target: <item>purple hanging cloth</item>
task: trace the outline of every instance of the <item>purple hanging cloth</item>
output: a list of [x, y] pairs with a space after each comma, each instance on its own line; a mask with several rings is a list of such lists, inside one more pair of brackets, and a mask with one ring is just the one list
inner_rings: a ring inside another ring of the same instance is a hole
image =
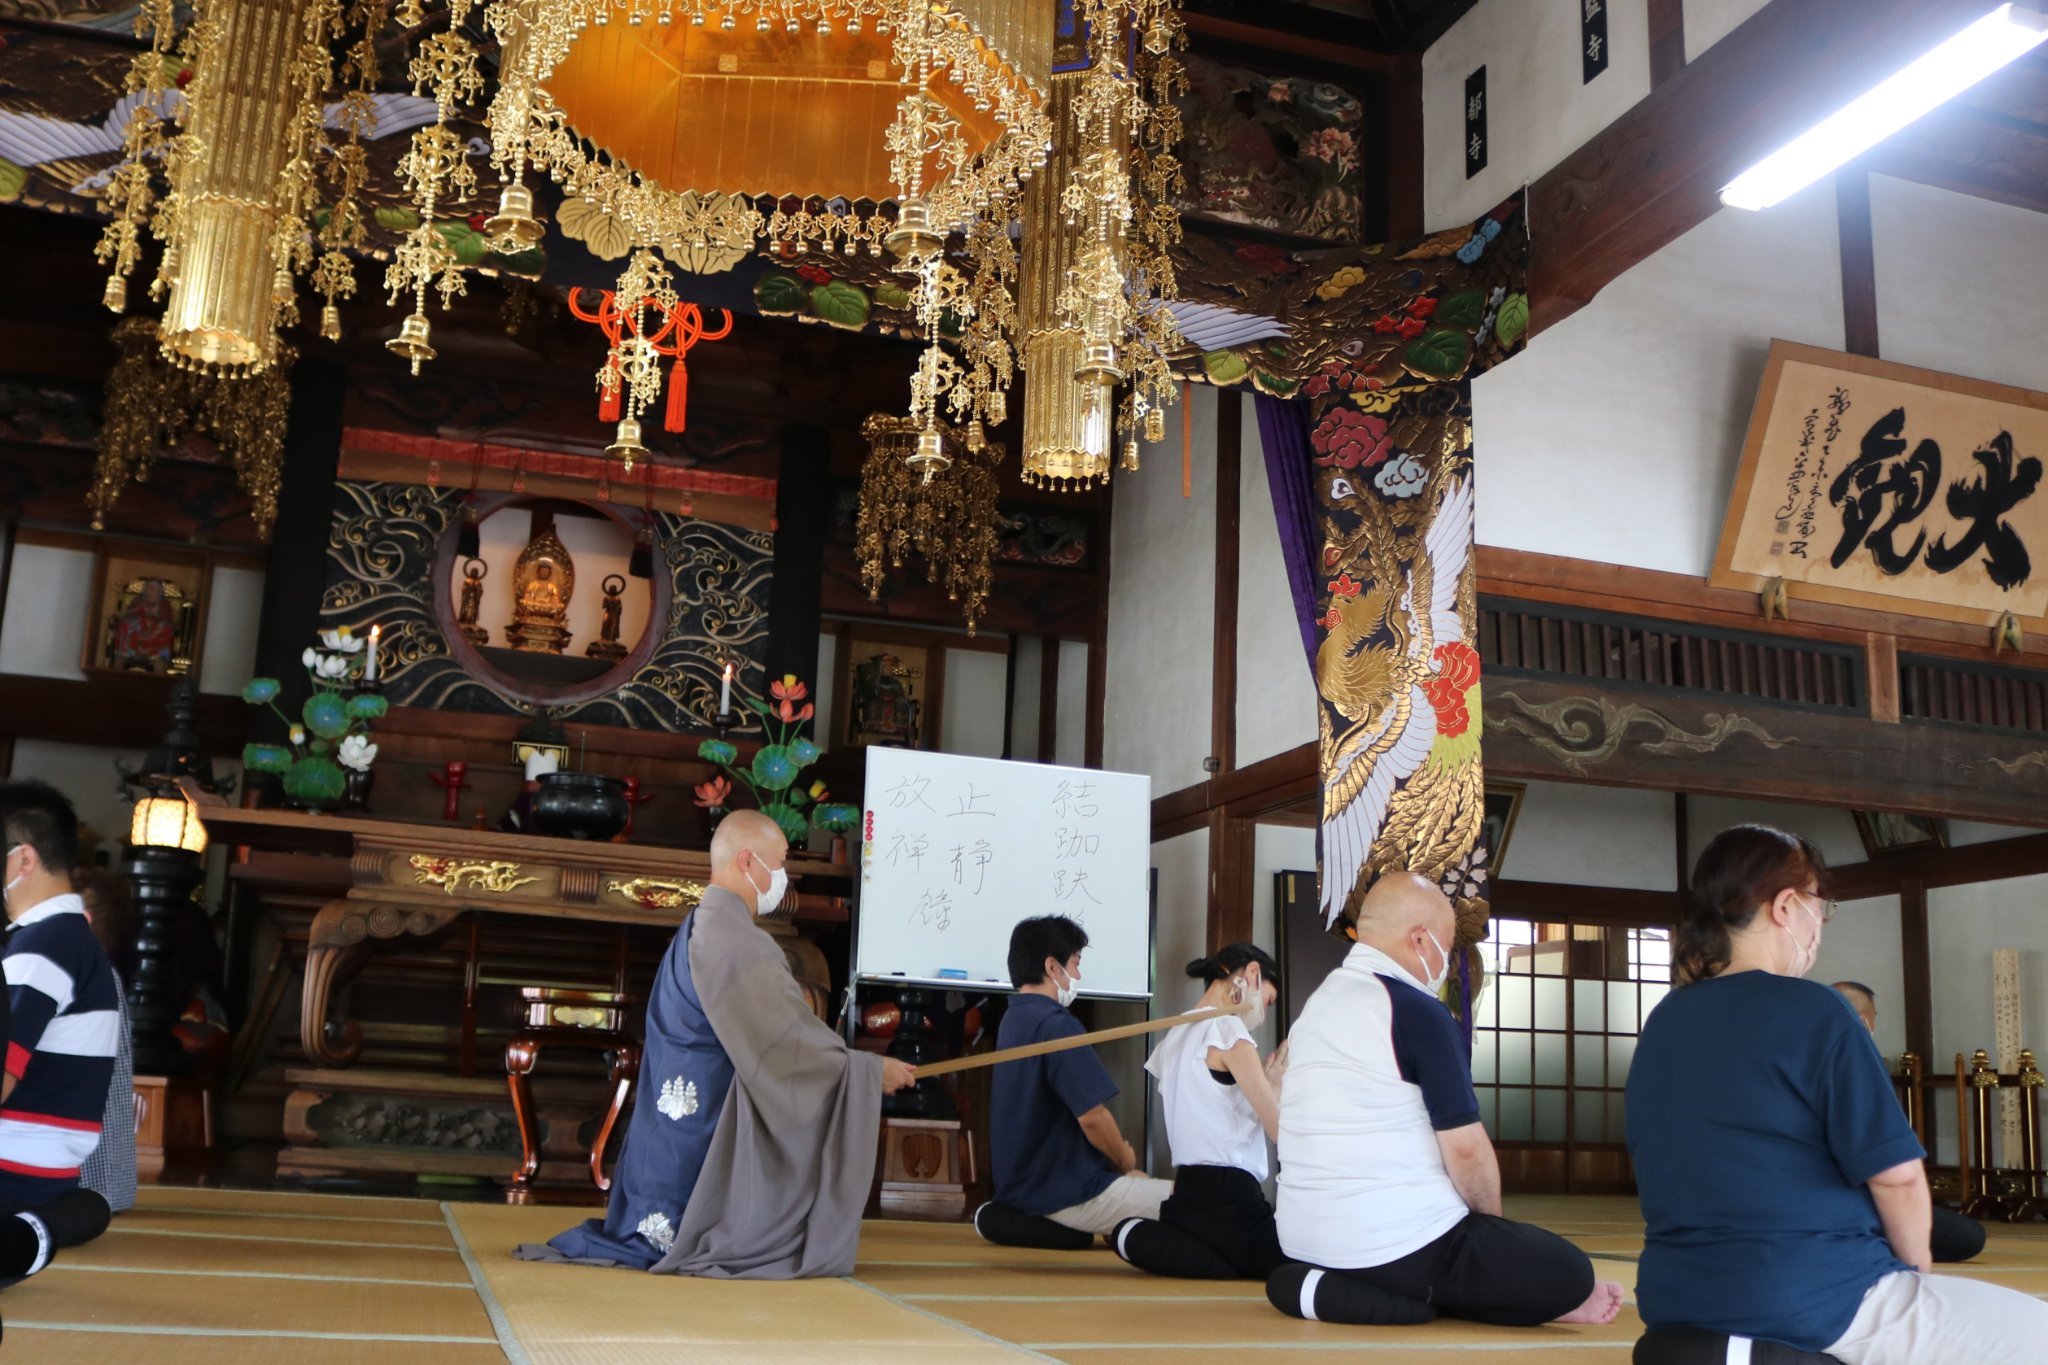
[[1297, 621], [1308, 665], [1313, 675], [1317, 654], [1314, 628], [1319, 545], [1315, 504], [1311, 481], [1312, 454], [1308, 405], [1304, 402], [1277, 398], [1259, 392], [1254, 398], [1271, 499]]

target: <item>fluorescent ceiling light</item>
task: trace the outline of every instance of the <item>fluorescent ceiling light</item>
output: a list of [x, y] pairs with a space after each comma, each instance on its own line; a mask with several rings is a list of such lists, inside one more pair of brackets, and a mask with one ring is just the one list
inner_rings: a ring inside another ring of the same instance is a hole
[[1724, 205], [1755, 210], [1773, 206], [1864, 152], [2048, 39], [2048, 16], [2030, 7], [2006, 3], [1922, 56], [1737, 177], [1720, 192]]

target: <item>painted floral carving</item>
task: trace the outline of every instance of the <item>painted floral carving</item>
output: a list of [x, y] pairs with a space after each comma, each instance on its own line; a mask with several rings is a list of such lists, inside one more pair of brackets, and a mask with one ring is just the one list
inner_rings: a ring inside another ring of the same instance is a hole
[[1318, 422], [1311, 435], [1311, 444], [1317, 453], [1316, 464], [1346, 469], [1371, 468], [1387, 459], [1392, 449], [1386, 419], [1344, 406], [1332, 406]]

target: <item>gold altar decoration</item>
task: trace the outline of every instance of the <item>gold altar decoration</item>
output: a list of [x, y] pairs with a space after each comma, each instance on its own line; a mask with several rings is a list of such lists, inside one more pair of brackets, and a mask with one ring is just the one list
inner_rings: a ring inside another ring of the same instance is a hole
[[607, 894], [617, 895], [645, 909], [656, 910], [692, 909], [699, 903], [706, 889], [705, 884], [694, 881], [676, 881], [637, 877], [629, 880], [611, 880], [606, 887]]
[[238, 379], [174, 366], [163, 357], [156, 321], [141, 317], [122, 320], [113, 330], [119, 358], [109, 373], [94, 481], [88, 495], [94, 529], [99, 530], [128, 482], [146, 480], [158, 452], [176, 448], [196, 433], [211, 437], [230, 461], [240, 485], [250, 498], [252, 516], [265, 539], [275, 517], [290, 395], [288, 378], [295, 352], [287, 343], [277, 342], [276, 364], [252, 378]]
[[463, 860], [458, 858], [415, 853], [409, 859], [417, 884], [437, 886], [451, 897], [464, 890], [497, 894], [504, 894], [539, 880], [535, 876], [523, 875], [520, 863], [504, 860]]
[[[361, 247], [365, 234], [356, 202], [367, 172], [362, 140], [375, 125], [376, 38], [390, 15], [386, 0], [201, 0], [181, 32], [172, 0], [145, 0], [135, 19], [136, 34], [148, 44], [132, 63], [126, 89], [135, 100], [124, 130], [124, 160], [113, 172], [103, 200], [110, 216], [96, 254], [112, 266], [104, 301], [117, 314], [127, 307], [127, 282], [141, 258], [144, 227], [165, 245], [150, 297], [168, 297], [160, 334], [165, 356], [175, 363], [229, 378], [263, 373], [279, 359], [278, 328], [296, 321], [296, 275], [306, 273], [323, 299], [322, 334], [339, 336], [337, 301], [356, 290], [350, 252]], [[164, 169], [167, 189], [159, 200], [153, 180], [158, 165]], [[336, 88], [343, 93], [330, 119], [327, 96]], [[175, 85], [180, 69], [193, 73], [182, 93]], [[324, 197], [332, 197], [324, 223], [317, 215]], [[336, 56], [335, 37], [351, 35]]]
[[1027, 374], [1021, 471], [1027, 483], [1071, 490], [1108, 481], [1114, 445], [1121, 443], [1123, 468], [1137, 469], [1139, 443], [1164, 437], [1163, 409], [1176, 395], [1169, 356], [1181, 339], [1166, 302], [1177, 293], [1171, 250], [1180, 241], [1179, 215], [1171, 208], [1182, 180], [1173, 149], [1181, 137], [1176, 96], [1186, 81], [1174, 51], [1185, 42], [1181, 22], [1172, 0], [1074, 0], [1075, 17], [1085, 26], [1085, 64], [1052, 77], [1053, 145], [1046, 174], [1030, 187], [1024, 207], [1019, 307], [1020, 361]]
[[515, 606], [513, 620], [505, 629], [506, 640], [514, 649], [536, 653], [561, 654], [571, 638], [566, 625], [568, 604], [574, 592], [575, 574], [573, 560], [550, 524], [537, 530], [516, 561], [514, 572]]
[[941, 428], [947, 466], [927, 479], [911, 466], [924, 432], [916, 419], [874, 413], [862, 425], [870, 450], [863, 467], [856, 533], [856, 551], [871, 600], [878, 600], [889, 570], [902, 567], [907, 552], [923, 557], [927, 578], [961, 605], [971, 637], [992, 585], [992, 561], [999, 542], [996, 468], [1003, 456], [1001, 444], [985, 442], [979, 451], [965, 446], [950, 428]]

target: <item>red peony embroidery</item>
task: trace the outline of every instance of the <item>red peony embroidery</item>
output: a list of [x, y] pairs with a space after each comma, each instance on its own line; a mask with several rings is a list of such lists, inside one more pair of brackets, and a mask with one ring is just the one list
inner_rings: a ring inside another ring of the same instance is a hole
[[1311, 444], [1318, 453], [1317, 465], [1347, 469], [1372, 468], [1385, 461], [1392, 452], [1392, 443], [1388, 436], [1388, 425], [1384, 418], [1359, 412], [1349, 407], [1336, 407], [1327, 411], [1312, 433]]
[[1445, 679], [1437, 678], [1424, 683], [1424, 692], [1436, 714], [1436, 729], [1438, 734], [1448, 737], [1456, 737], [1465, 733], [1471, 722], [1463, 690], [1453, 688]]
[[1460, 641], [1451, 641], [1437, 647], [1431, 658], [1438, 671], [1438, 677], [1460, 694], [1479, 681], [1481, 674], [1481, 662], [1477, 653], [1470, 645]]

